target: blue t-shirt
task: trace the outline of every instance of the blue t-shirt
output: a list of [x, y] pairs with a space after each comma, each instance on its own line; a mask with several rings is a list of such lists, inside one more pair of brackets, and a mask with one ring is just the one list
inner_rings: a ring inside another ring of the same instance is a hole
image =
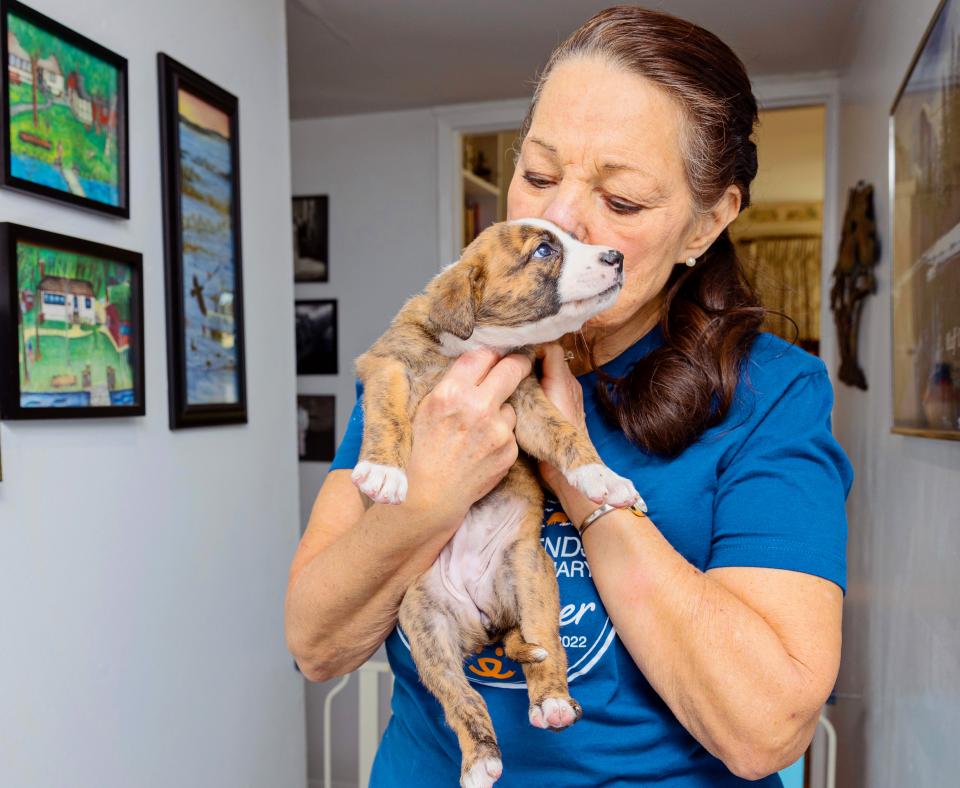
[[[768, 333], [756, 339], [741, 374], [734, 402], [723, 422], [708, 430], [678, 457], [666, 460], [638, 449], [606, 421], [595, 398], [596, 374], [581, 375], [588, 432], [602, 459], [614, 471], [631, 479], [649, 506], [651, 519], [676, 550], [701, 571], [726, 566], [782, 568], [817, 575], [845, 588], [846, 496], [852, 481], [852, 467], [831, 433], [832, 388], [822, 361]], [[755, 783], [737, 778], [686, 731], [644, 677], [617, 636], [594, 585], [578, 534], [555, 500], [547, 499], [541, 541], [556, 567], [561, 603], [560, 637], [568, 655], [570, 692], [583, 707], [583, 717], [571, 729], [559, 733], [532, 728], [527, 717], [528, 700], [521, 667], [504, 656], [501, 646], [490, 647], [465, 661], [465, 674], [486, 701], [503, 755], [503, 775], [496, 788], [550, 785], [572, 788], [657, 785], [666, 788], [721, 788], [746, 785], [781, 786], [777, 774]], [[421, 684], [404, 634], [397, 626], [385, 642], [395, 679], [391, 718], [376, 757], [370, 784], [374, 788], [458, 785], [461, 758], [456, 737], [445, 722], [440, 705]], [[352, 468], [357, 461], [364, 424], [359, 399], [331, 469]], [[602, 368], [610, 375], [622, 376], [633, 363], [663, 341], [656, 329]]]

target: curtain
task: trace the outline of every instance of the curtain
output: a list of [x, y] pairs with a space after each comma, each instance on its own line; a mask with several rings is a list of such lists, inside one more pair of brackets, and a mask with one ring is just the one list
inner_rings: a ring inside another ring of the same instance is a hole
[[[790, 341], [796, 340], [801, 347], [813, 353], [819, 353], [821, 239], [820, 235], [795, 235], [789, 236], [749, 237], [738, 239], [736, 243], [741, 262], [748, 278], [758, 292], [764, 307], [771, 311], [763, 328]], [[787, 318], [792, 319], [796, 324], [796, 330]]]

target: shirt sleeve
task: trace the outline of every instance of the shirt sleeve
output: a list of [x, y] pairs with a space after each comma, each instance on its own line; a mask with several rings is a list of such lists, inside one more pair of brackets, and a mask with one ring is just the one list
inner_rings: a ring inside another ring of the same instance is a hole
[[845, 593], [847, 528], [845, 502], [853, 480], [853, 466], [831, 433], [830, 416], [834, 394], [825, 368], [794, 379], [754, 425], [751, 432], [720, 472], [714, 506], [714, 530], [707, 568], [738, 566], [788, 569], [812, 574], [836, 583]]
[[346, 431], [340, 443], [329, 470], [348, 469], [352, 470], [358, 461], [362, 441], [364, 421], [362, 404], [363, 392], [362, 383], [358, 380], [356, 384], [357, 399], [347, 425]]

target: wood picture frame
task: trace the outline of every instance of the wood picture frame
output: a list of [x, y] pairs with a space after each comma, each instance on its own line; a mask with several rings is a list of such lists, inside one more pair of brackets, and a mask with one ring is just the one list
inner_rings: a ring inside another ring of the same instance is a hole
[[166, 294], [169, 389], [169, 423], [171, 429], [247, 422], [243, 302], [240, 191], [239, 112], [237, 97], [164, 54], [158, 53]]
[[128, 86], [127, 59], [15, 0], [0, 0], [0, 50], [4, 61], [0, 169], [0, 186], [120, 218], [130, 217], [129, 191]]
[[5, 359], [0, 370], [0, 417], [7, 419], [100, 418], [145, 415], [142, 256], [136, 252], [12, 223], [0, 223], [0, 358]]

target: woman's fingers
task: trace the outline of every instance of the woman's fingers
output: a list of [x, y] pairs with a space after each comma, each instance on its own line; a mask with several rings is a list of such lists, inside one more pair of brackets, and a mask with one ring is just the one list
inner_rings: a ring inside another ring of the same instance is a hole
[[503, 358], [487, 373], [486, 377], [478, 388], [482, 391], [482, 396], [487, 397], [492, 404], [503, 403], [512, 395], [522, 380], [529, 376], [532, 370], [532, 361], [526, 356], [519, 354], [512, 354]]
[[517, 422], [517, 416], [513, 407], [508, 403], [503, 403], [500, 408], [500, 416], [509, 428], [512, 433], [515, 430]]

